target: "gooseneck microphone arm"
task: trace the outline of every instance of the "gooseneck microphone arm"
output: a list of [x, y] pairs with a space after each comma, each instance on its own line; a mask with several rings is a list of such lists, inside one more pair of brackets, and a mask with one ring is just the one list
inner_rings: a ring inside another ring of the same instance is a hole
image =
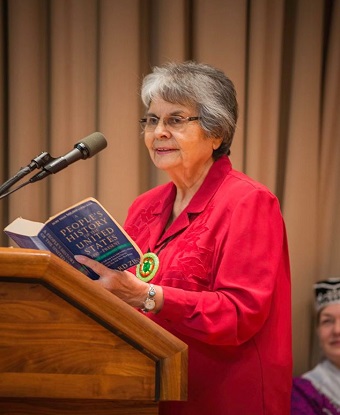
[[42, 152], [42, 153], [30, 161], [32, 162], [19, 170], [15, 175], [0, 186], [0, 195], [1, 195], [21, 179], [34, 170], [34, 169], [43, 167], [45, 164], [49, 163], [52, 159], [52, 158], [49, 153], [45, 152]]
[[30, 184], [30, 181], [27, 181], [23, 183], [17, 187], [8, 191], [9, 192], [0, 195], [0, 200], [8, 196], [16, 191], [29, 184]]

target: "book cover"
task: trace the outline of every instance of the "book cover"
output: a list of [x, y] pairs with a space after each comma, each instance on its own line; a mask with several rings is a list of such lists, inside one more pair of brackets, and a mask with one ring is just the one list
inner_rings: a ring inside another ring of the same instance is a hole
[[20, 247], [25, 248], [49, 250], [56, 255], [93, 279], [98, 279], [98, 275], [91, 270], [80, 264], [74, 259], [74, 255], [86, 255], [110, 268], [123, 271], [138, 264], [142, 255], [141, 251], [125, 231], [96, 199], [88, 198], [52, 217], [44, 224], [27, 220], [22, 218], [18, 218], [5, 228], [4, 232]]

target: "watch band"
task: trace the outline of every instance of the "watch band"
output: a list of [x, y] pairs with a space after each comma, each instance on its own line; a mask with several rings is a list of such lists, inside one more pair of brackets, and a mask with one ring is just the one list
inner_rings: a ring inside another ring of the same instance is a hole
[[156, 304], [154, 297], [155, 297], [156, 293], [156, 292], [155, 288], [153, 284], [149, 284], [149, 289], [147, 297], [143, 304], [144, 306], [145, 307], [141, 310], [145, 313], [146, 313], [153, 310], [155, 308]]

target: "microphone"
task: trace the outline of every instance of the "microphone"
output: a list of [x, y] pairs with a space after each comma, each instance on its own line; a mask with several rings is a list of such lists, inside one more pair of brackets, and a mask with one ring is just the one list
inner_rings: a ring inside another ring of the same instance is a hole
[[99, 132], [95, 132], [75, 144], [73, 149], [63, 156], [53, 159], [48, 163], [44, 165], [42, 171], [41, 171], [29, 179], [29, 183], [33, 183], [42, 179], [50, 175], [50, 174], [54, 174], [62, 170], [67, 167], [71, 164], [81, 159], [85, 159], [90, 158], [95, 155], [102, 150], [107, 147], [107, 142], [104, 136]]

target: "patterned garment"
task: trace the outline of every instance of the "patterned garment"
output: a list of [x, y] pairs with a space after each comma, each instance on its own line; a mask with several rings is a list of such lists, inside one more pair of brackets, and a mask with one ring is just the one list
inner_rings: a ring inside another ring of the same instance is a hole
[[291, 405], [291, 415], [340, 415], [340, 408], [338, 409], [334, 406], [326, 396], [321, 394], [313, 385], [310, 381], [301, 377], [293, 379], [292, 400]]

